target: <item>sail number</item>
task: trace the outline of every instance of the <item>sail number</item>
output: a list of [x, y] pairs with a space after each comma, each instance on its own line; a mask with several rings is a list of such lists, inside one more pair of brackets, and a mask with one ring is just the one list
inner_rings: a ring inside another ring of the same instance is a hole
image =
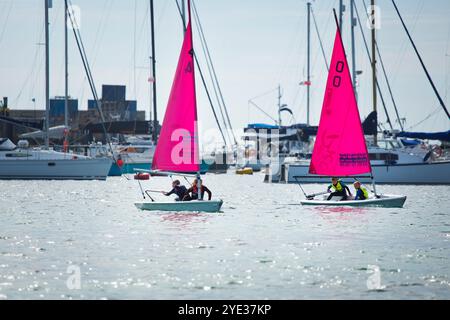
[[344, 71], [344, 62], [342, 61], [338, 61], [336, 65], [336, 72], [338, 73], [333, 79], [333, 86], [337, 88], [340, 87], [341, 83], [341, 79], [342, 79], [340, 74]]

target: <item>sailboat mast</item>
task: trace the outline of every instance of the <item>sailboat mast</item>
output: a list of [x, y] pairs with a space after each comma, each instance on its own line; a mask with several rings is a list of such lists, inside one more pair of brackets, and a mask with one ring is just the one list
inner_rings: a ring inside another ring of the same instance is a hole
[[49, 123], [50, 107], [49, 76], [49, 0], [44, 0], [45, 4], [45, 61], [45, 97], [46, 101], [45, 122], [45, 145], [48, 149], [50, 143], [49, 142]]
[[[201, 167], [201, 159], [199, 153], [198, 136], [197, 137], [197, 153], [198, 159], [194, 159], [199, 161], [198, 166], [197, 178], [198, 198], [199, 202], [203, 200], [202, 194], [202, 190]], [[191, 33], [190, 38], [191, 43], [190, 44], [192, 57], [192, 61], [195, 61], [195, 55], [193, 43], [192, 29], [191, 8], [191, 1], [187, 0], [188, 19], [190, 27], [189, 32]], [[183, 27], [185, 31], [187, 29], [186, 24], [186, 20], [185, 5], [184, 0], [182, 0], [182, 5]], [[196, 67], [192, 66], [193, 70], [193, 86], [195, 101], [195, 108], [197, 108], [196, 94], [195, 75], [195, 68]], [[194, 135], [198, 135], [198, 130], [197, 124], [195, 124]], [[195, 119], [196, 123], [198, 121], [197, 116], [197, 110]]]
[[339, 0], [339, 26], [341, 31], [341, 35], [342, 35], [343, 25], [343, 16], [345, 9], [345, 7], [343, 3], [343, 0]]
[[[373, 105], [373, 110], [376, 114], [377, 110], [377, 86], [376, 63], [376, 30], [375, 21], [376, 17], [375, 15], [379, 13], [375, 11], [375, 0], [371, 0], [371, 14], [372, 22], [371, 26], [372, 42], [372, 83]], [[375, 133], [374, 136], [374, 145], [377, 145], [377, 133]]]
[[356, 80], [357, 75], [356, 68], [356, 58], [355, 37], [355, 33], [356, 21], [354, 9], [355, 2], [354, 0], [350, 0], [350, 4], [351, 10], [350, 9], [351, 21], [351, 33], [352, 53], [352, 79], [356, 100], [358, 100], [358, 97], [356, 88], [357, 78]]
[[181, 0], [181, 10], [182, 16], [183, 30], [183, 34], [186, 30], [186, 15], [185, 0]]
[[156, 143], [158, 135], [157, 132], [157, 101], [156, 78], [156, 62], [155, 37], [154, 14], [154, 1], [150, 0], [150, 6], [151, 28], [151, 33], [152, 53], [151, 62], [152, 62], [153, 92], [153, 129], [152, 134], [153, 142]]
[[[69, 126], [69, 91], [68, 87], [69, 83], [68, 84], [69, 79], [68, 64], [68, 2], [69, 1], [65, 0], [64, 7], [65, 5], [65, 18], [64, 22], [65, 34], [65, 118], [64, 124], [67, 129]], [[68, 132], [65, 131], [64, 138], [64, 151], [67, 152], [68, 140]]]
[[310, 35], [311, 35], [310, 29], [311, 23], [311, 2], [307, 2], [307, 84], [307, 125], [310, 125], [310, 95], [311, 73], [310, 75], [311, 69], [311, 39]]
[[281, 117], [281, 100], [282, 96], [281, 91], [281, 85], [279, 85], [278, 88], [278, 125], [281, 129], [282, 122]]

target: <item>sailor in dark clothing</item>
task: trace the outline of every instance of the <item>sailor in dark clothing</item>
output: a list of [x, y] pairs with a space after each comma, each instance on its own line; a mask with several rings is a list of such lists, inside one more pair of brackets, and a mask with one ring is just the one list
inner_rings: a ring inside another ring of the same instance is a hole
[[[337, 196], [342, 197], [342, 200], [347, 200], [347, 196], [351, 197], [352, 195], [350, 189], [342, 182], [337, 178], [333, 176], [332, 180], [332, 184], [328, 187], [328, 192], [331, 192], [327, 200], [331, 200], [334, 196]], [[330, 191], [334, 190], [333, 191], [333, 192]], [[348, 191], [348, 196], [347, 194]]]
[[[199, 198], [198, 181], [199, 180], [195, 179], [191, 188], [187, 190], [187, 192], [184, 197], [182, 201], [187, 201], [198, 200]], [[208, 200], [210, 201], [212, 197], [212, 193], [206, 186], [202, 184], [201, 187], [201, 195], [200, 199], [204, 200], [203, 199], [205, 191], [208, 195]]]
[[177, 196], [176, 201], [182, 201], [184, 197], [187, 192], [187, 188], [181, 184], [179, 180], [176, 180], [172, 182], [172, 185], [173, 189], [169, 192], [164, 193], [164, 195], [169, 196], [173, 194], [176, 194]]

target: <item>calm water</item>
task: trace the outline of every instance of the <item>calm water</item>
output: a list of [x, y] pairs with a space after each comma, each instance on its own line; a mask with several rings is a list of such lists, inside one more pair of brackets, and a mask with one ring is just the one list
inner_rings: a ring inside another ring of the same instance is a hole
[[[384, 299], [396, 298], [417, 299], [450, 298], [450, 218], [448, 186], [379, 186], [380, 191], [409, 195], [405, 209], [303, 208], [297, 204], [302, 195], [297, 185], [262, 184], [262, 175], [242, 176], [229, 175], [207, 176], [206, 184], [225, 202], [222, 214], [158, 214], [138, 211], [132, 203], [139, 198], [137, 182], [114, 177], [105, 182], [42, 182], [0, 181], [0, 299], [102, 299], [230, 299], [263, 298], [286, 299], [312, 298], [341, 299], [345, 298]], [[69, 290], [67, 283], [71, 270], [80, 270], [80, 290]], [[147, 188], [159, 189], [170, 184], [169, 178], [155, 178], [145, 183]], [[310, 185], [305, 188], [312, 192], [322, 190], [320, 185]]]

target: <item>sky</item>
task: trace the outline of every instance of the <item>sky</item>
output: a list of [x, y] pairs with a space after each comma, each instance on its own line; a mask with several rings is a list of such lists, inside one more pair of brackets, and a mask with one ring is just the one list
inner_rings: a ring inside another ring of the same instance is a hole
[[[277, 86], [281, 85], [283, 96], [281, 101], [294, 111], [294, 117], [283, 115], [283, 124], [306, 122], [306, 87], [299, 84], [306, 79], [306, 0], [195, 0], [205, 35], [234, 129], [240, 130], [249, 123], [263, 122], [273, 124], [272, 120], [250, 104], [249, 99], [273, 117], [277, 118]], [[118, 84], [127, 86], [127, 99], [138, 100], [138, 109], [148, 111], [150, 107], [150, 52], [149, 0], [71, 0], [81, 9], [81, 33], [97, 89], [101, 93], [101, 84]], [[11, 108], [34, 109], [32, 98], [36, 99], [36, 109], [45, 109], [44, 46], [44, 0], [0, 0], [0, 96], [8, 96]], [[437, 131], [450, 129], [449, 123], [424, 73], [395, 12], [391, 0], [377, 0], [381, 15], [381, 25], [377, 33], [378, 42], [401, 118], [405, 118], [405, 129], [417, 131]], [[450, 0], [397, 0], [397, 4], [428, 69], [446, 105], [449, 101], [450, 49]], [[175, 0], [155, 0], [158, 114], [161, 118], [165, 110], [182, 42], [182, 26]], [[63, 0], [53, 0], [53, 7], [50, 12], [51, 96], [64, 96], [64, 19]], [[327, 72], [315, 28], [311, 26], [312, 77], [311, 94], [311, 124], [317, 125], [320, 117]], [[370, 65], [358, 26], [355, 33], [356, 47], [356, 67], [363, 72], [358, 78], [358, 102], [362, 118], [372, 110]], [[69, 45], [70, 96], [80, 99], [79, 109], [87, 109], [87, 100], [92, 98], [73, 35], [70, 32]], [[326, 56], [330, 60], [336, 29], [331, 9], [338, 7], [338, 0], [314, 0], [312, 4]], [[199, 119], [203, 128], [217, 127], [197, 72]], [[347, 5], [342, 29], [344, 42], [349, 60], [351, 52], [349, 0], [343, 0]], [[395, 120], [394, 109], [382, 73], [379, 69], [380, 84], [391, 119]], [[194, 46], [204, 72], [207, 68], [199, 39], [199, 31], [194, 27]], [[365, 25], [365, 9], [362, 0], [356, 0], [366, 36], [370, 40], [370, 31]], [[379, 107], [379, 120], [384, 123], [386, 119], [381, 102]]]

